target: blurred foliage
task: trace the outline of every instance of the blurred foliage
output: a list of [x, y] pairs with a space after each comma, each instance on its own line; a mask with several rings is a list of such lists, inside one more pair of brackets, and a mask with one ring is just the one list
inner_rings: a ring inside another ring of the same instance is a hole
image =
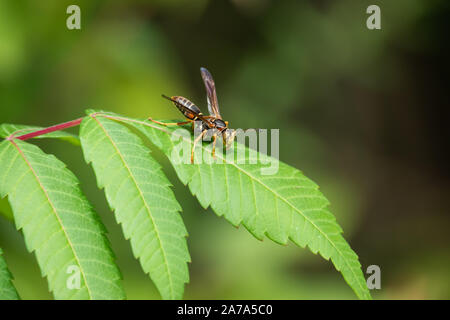
[[[330, 208], [345, 231], [344, 235], [358, 254], [364, 269], [371, 264], [380, 265], [382, 273], [382, 289], [373, 294], [375, 298], [449, 298], [449, 207], [445, 202], [449, 195], [448, 156], [441, 152], [448, 142], [448, 81], [449, 61], [445, 55], [448, 50], [449, 2], [444, 0], [352, 1], [311, 0], [295, 1], [255, 0], [87, 1], [0, 1], [0, 122], [45, 126], [79, 117], [88, 108], [105, 109], [135, 117], [170, 119], [181, 118], [177, 110], [161, 99], [160, 94], [187, 96], [205, 110], [205, 94], [198, 67], [207, 66], [215, 77], [222, 114], [234, 128], [280, 128], [280, 159], [304, 171], [320, 185], [332, 204]], [[209, 210], [205, 212], [175, 177], [174, 171], [166, 164], [165, 171], [173, 183], [189, 233], [188, 244], [192, 254], [191, 280], [186, 289], [185, 298], [269, 298], [273, 299], [328, 298], [354, 299], [354, 295], [329, 263], [292, 245], [278, 246], [268, 241], [258, 242], [242, 228], [236, 230]], [[47, 152], [56, 154], [82, 181], [81, 187], [100, 215], [108, 229], [129, 298], [138, 299], [159, 298], [155, 288], [140, 268], [96, 185], [92, 171], [87, 168], [77, 147], [54, 141], [35, 141]], [[20, 295], [26, 299], [51, 299], [33, 256], [27, 253], [21, 236], [10, 222], [0, 216], [0, 241]], [[366, 7], [371, 4], [381, 5], [382, 30], [371, 31], [366, 28]], [[66, 9], [71, 3], [81, 6], [82, 30], [68, 30], [65, 25]], [[160, 152], [154, 151], [158, 159], [167, 164]]]

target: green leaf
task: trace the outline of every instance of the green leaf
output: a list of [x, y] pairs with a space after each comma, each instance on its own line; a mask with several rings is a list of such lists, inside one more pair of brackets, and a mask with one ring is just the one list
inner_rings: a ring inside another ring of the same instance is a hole
[[189, 281], [187, 264], [190, 260], [186, 239], [187, 233], [180, 214], [181, 209], [170, 188], [170, 183], [161, 170], [160, 165], [149, 155], [149, 149], [144, 146], [139, 138], [123, 125], [94, 114], [83, 120], [80, 131], [81, 144], [86, 161], [92, 163], [97, 179], [99, 187], [105, 189], [106, 197], [111, 209], [115, 211], [117, 221], [122, 224], [124, 234], [126, 239], [131, 239], [131, 244], [134, 255], [140, 260], [143, 270], [148, 273], [158, 289], [163, 299], [178, 299], [182, 298], [185, 283]]
[[5, 261], [3, 257], [3, 252], [1, 248], [0, 250], [0, 300], [16, 300], [20, 299], [18, 294], [13, 284], [12, 283], [12, 276], [7, 267], [6, 261]]
[[201, 164], [183, 163], [178, 148], [190, 151], [193, 143], [191, 135], [180, 134], [179, 127], [160, 126], [152, 122], [144, 122], [127, 118], [121, 118], [122, 121], [128, 121], [139, 129], [157, 146], [166, 154], [174, 167], [180, 180], [188, 186], [204, 208], [210, 207], [218, 214], [236, 226], [242, 223], [256, 238], [261, 239], [265, 236], [280, 244], [286, 244], [289, 239], [300, 247], [308, 247], [314, 253], [319, 253], [325, 259], [331, 259], [336, 269], [342, 273], [343, 277], [360, 299], [371, 299], [357, 256], [342, 236], [342, 230], [327, 208], [329, 203], [319, 190], [318, 186], [296, 169], [279, 161], [279, 171], [274, 175], [265, 175], [261, 173], [262, 163], [251, 164], [238, 154], [255, 159], [271, 160], [270, 158], [255, 151], [251, 152], [243, 144], [234, 143], [235, 161], [227, 161], [223, 154], [217, 153], [217, 159], [221, 164], [211, 161], [211, 143], [204, 143], [198, 149], [204, 153], [205, 161]]
[[[35, 252], [42, 274], [47, 277], [50, 291], [52, 291], [56, 299], [121, 299], [125, 296], [120, 282], [121, 276], [114, 262], [114, 256], [110, 249], [103, 225], [80, 190], [78, 181], [72, 172], [68, 170], [62, 162], [52, 155], [47, 155], [39, 147], [19, 140], [4, 140], [0, 145], [0, 197], [7, 195], [13, 212], [17, 229], [22, 229], [28, 251]], [[78, 278], [80, 288], [76, 288]]]
[[[0, 125], [0, 137], [5, 138], [13, 134], [15, 134], [16, 137], [22, 135], [35, 131], [44, 129], [43, 127], [29, 126], [25, 125], [9, 124], [5, 123]], [[80, 144], [79, 138], [76, 135], [62, 131], [56, 131], [48, 133], [39, 136], [33, 137], [38, 139], [45, 138], [57, 138], [61, 140], [66, 141], [74, 145], [79, 146]]]

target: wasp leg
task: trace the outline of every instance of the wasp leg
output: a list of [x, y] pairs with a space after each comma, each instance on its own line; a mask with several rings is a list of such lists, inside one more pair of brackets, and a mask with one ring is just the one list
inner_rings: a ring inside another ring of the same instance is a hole
[[182, 122], [174, 123], [164, 123], [159, 121], [153, 120], [153, 119], [149, 117], [148, 120], [149, 120], [155, 123], [166, 126], [176, 125], [178, 126], [187, 124], [193, 122], [192, 120]]
[[213, 136], [213, 140], [212, 155], [212, 156], [215, 161], [215, 150], [216, 142], [217, 134], [216, 132]]
[[208, 130], [206, 128], [194, 141], [194, 142], [191, 152], [191, 164], [193, 164], [194, 160], [194, 155], [195, 147], [199, 140], [201, 140], [203, 136], [207, 133]]
[[233, 130], [231, 136], [227, 139], [224, 134], [223, 137], [223, 142], [225, 145], [226, 146], [226, 150], [227, 150], [231, 147], [232, 143], [235, 138], [237, 131], [235, 130]]
[[219, 129], [214, 133], [213, 138], [213, 142], [212, 155], [214, 160], [215, 158], [215, 150], [217, 135], [221, 134], [224, 140], [222, 141], [224, 141], [224, 145], [225, 145], [225, 141], [224, 130], [226, 129]]

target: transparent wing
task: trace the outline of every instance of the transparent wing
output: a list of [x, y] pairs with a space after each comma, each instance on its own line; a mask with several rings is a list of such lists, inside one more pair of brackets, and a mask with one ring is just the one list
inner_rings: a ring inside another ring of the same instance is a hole
[[221, 119], [221, 115], [220, 114], [219, 109], [216, 92], [214, 80], [213, 80], [212, 76], [209, 71], [205, 68], [200, 68], [201, 72], [202, 78], [204, 82], [207, 94], [208, 110], [210, 114], [211, 115], [219, 119]]

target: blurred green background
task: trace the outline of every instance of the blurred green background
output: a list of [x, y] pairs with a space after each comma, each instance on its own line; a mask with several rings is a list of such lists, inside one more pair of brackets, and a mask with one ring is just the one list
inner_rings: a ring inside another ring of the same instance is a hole
[[[206, 110], [205, 93], [199, 72], [201, 66], [207, 67], [215, 77], [222, 114], [234, 128], [280, 128], [280, 159], [300, 169], [319, 184], [331, 203], [331, 209], [345, 231], [344, 235], [359, 256], [364, 270], [373, 263], [381, 267], [382, 289], [372, 291], [375, 299], [450, 299], [450, 238], [448, 154], [449, 82], [448, 38], [450, 1], [397, 0], [393, 1], [317, 0], [301, 1], [259, 0], [57, 1], [24, 1], [0, 0], [0, 122], [46, 126], [80, 117], [87, 108], [104, 109], [135, 117], [169, 119], [181, 118], [177, 110], [161, 98], [161, 93], [186, 96]], [[203, 210], [187, 189], [179, 183], [173, 170], [158, 150], [153, 153], [163, 163], [165, 172], [173, 183], [176, 196], [184, 210], [182, 214], [189, 233], [188, 243], [192, 258], [190, 269], [191, 279], [185, 290], [185, 299], [354, 299], [354, 295], [331, 263], [291, 244], [282, 247], [267, 240], [257, 241], [243, 228], [234, 228], [210, 210]], [[122, 273], [128, 297], [132, 299], [158, 299], [159, 295], [151, 281], [142, 271], [105, 201], [103, 192], [97, 189], [93, 172], [85, 163], [78, 147], [55, 141], [33, 141], [46, 151], [60, 157], [81, 180], [81, 187], [105, 223]], [[41, 276], [33, 255], [27, 252], [21, 235], [10, 221], [0, 215], [0, 241], [20, 295], [25, 299], [51, 299], [46, 282]], [[366, 7], [377, 3], [381, 8], [382, 30], [366, 29]], [[66, 9], [72, 3], [81, 7], [81, 30], [68, 30]]]

